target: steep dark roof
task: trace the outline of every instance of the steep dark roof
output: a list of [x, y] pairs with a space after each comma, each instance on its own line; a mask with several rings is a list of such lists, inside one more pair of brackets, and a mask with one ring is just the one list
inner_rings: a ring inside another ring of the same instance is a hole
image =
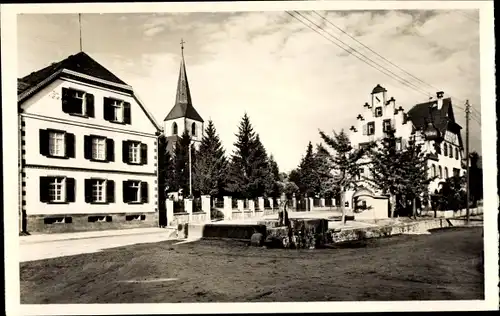
[[418, 104], [408, 111], [408, 119], [412, 122], [415, 129], [422, 130], [426, 128], [428, 123], [431, 122], [439, 131], [443, 135], [448, 130], [452, 130], [458, 134], [460, 143], [462, 146], [462, 140], [460, 131], [461, 127], [455, 120], [451, 99], [452, 98], [444, 98], [441, 109], [437, 109], [437, 100]]
[[372, 90], [372, 94], [375, 94], [381, 92], [386, 92], [388, 91], [379, 84], [377, 84], [377, 86]]
[[18, 95], [37, 85], [47, 78], [54, 74], [58, 71], [64, 69], [70, 70], [82, 74], [94, 77], [111, 82], [123, 85], [128, 85], [84, 52], [80, 52], [64, 59], [32, 73], [22, 78], [18, 79]]
[[183, 54], [182, 56], [179, 75], [176, 96], [175, 104], [174, 106], [165, 118], [164, 121], [170, 120], [183, 117], [189, 118], [197, 121], [204, 122], [202, 118], [192, 105], [192, 101], [187, 76], [184, 58]]

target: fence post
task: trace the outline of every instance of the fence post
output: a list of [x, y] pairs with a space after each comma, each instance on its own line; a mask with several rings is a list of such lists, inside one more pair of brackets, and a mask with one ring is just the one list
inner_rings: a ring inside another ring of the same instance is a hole
[[312, 209], [314, 205], [314, 199], [312, 198], [308, 198], [308, 205], [309, 203], [308, 207], [308, 211], [312, 211]]
[[325, 207], [325, 198], [321, 198], [320, 201], [320, 207]]
[[174, 220], [174, 201], [170, 199], [166, 199], [166, 207], [167, 227], [170, 226], [171, 222], [172, 224]]
[[297, 200], [295, 196], [293, 196], [292, 201], [292, 208], [295, 210], [297, 210]]
[[192, 222], [193, 206], [193, 200], [190, 198], [185, 198], [184, 201], [185, 210], [188, 214], [189, 222]]
[[270, 206], [271, 209], [274, 210], [274, 202], [272, 198], [268, 198]]
[[211, 222], [211, 199], [210, 195], [204, 195], [201, 197], [202, 205], [202, 210], [205, 214], [205, 217], [207, 222]]
[[224, 220], [228, 220], [232, 219], [232, 198], [229, 196], [224, 196]]
[[[260, 211], [264, 212], [265, 208], [264, 210], [264, 198], [262, 197], [258, 197], [258, 203], [259, 209]], [[261, 213], [263, 214], [265, 213]]]
[[249, 208], [251, 212], [253, 218], [256, 215], [255, 210], [255, 202], [252, 198], [250, 201], [249, 199]]
[[336, 207], [336, 202], [335, 198], [332, 198], [332, 207]]

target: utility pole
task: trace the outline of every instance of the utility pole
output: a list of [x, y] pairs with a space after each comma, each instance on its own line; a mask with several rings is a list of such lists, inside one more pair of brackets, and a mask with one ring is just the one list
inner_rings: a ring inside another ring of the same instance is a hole
[[466, 218], [467, 224], [469, 224], [470, 216], [469, 204], [470, 196], [470, 178], [469, 157], [469, 127], [470, 111], [470, 107], [469, 102], [470, 101], [466, 100], [465, 108], [466, 116], [466, 156], [466, 176], [467, 174], [466, 183]]

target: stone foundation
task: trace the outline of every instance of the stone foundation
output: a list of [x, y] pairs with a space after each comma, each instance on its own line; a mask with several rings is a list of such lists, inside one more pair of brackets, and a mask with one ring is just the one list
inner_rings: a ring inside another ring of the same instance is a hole
[[123, 213], [101, 214], [74, 214], [52, 215], [27, 215], [27, 230], [30, 234], [45, 233], [62, 233], [106, 230], [135, 228], [158, 227], [159, 223], [158, 212], [147, 212], [143, 213]]

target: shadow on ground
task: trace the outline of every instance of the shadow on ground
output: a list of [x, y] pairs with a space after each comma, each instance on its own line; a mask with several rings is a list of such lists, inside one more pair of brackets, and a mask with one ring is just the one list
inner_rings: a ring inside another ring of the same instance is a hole
[[270, 249], [251, 247], [246, 242], [207, 240], [178, 244], [175, 240], [110, 249], [98, 253], [21, 263], [21, 300], [22, 304], [53, 303], [150, 303], [186, 302], [319, 301], [398, 300], [444, 300], [483, 299], [483, 273], [477, 268], [483, 248], [482, 228], [454, 228], [445, 230], [435, 230], [429, 235], [405, 235], [346, 243], [327, 249], [306, 250]]

